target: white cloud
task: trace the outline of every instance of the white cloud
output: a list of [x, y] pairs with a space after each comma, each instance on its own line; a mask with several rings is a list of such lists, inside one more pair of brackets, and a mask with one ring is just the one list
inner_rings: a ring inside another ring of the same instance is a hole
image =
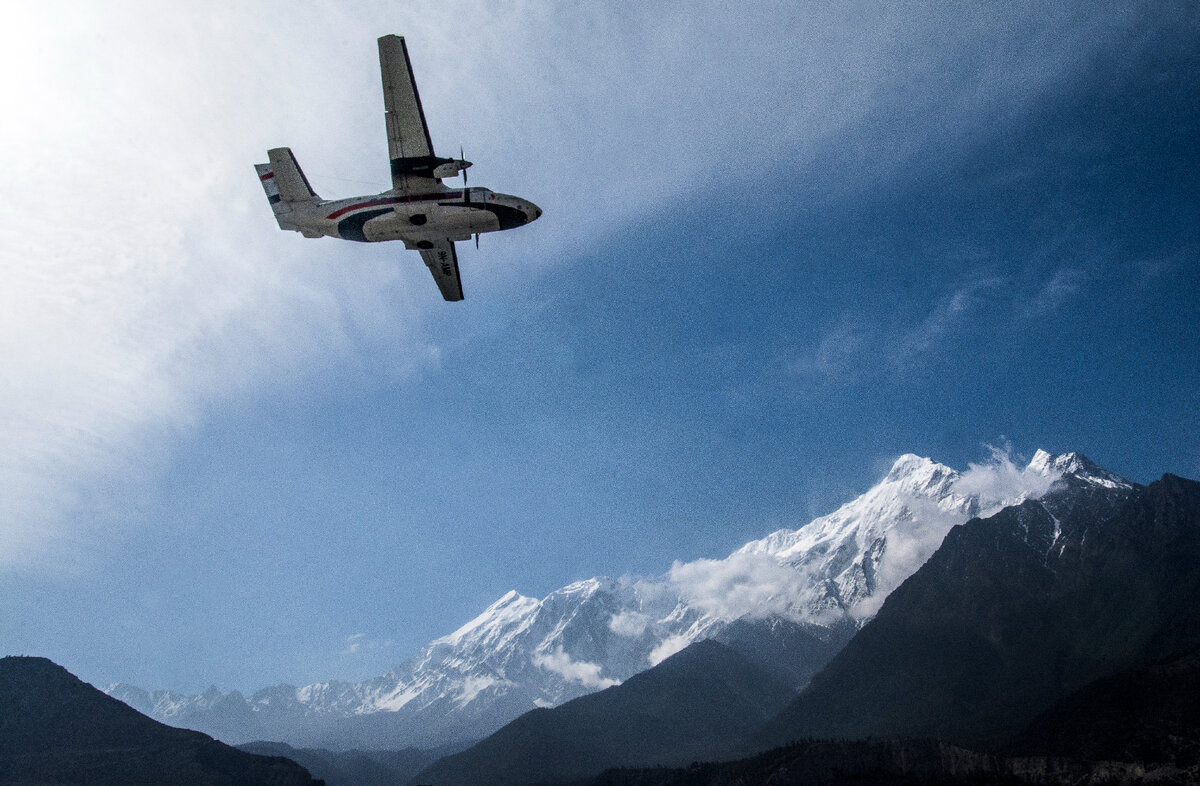
[[773, 556], [752, 552], [736, 552], [723, 560], [702, 559], [687, 563], [675, 562], [668, 574], [668, 580], [681, 598], [691, 606], [718, 618], [733, 620], [743, 616], [763, 617], [786, 613], [794, 599], [800, 596], [806, 585], [806, 577], [802, 572], [782, 564]]
[[1003, 282], [999, 279], [989, 278], [972, 281], [956, 289], [948, 296], [937, 302], [922, 321], [889, 341], [887, 356], [895, 369], [904, 369], [921, 360], [940, 345], [951, 332], [959, 328], [982, 302], [984, 293], [997, 287]]
[[1085, 271], [1072, 268], [1059, 268], [1049, 281], [1042, 286], [1036, 295], [1023, 305], [1021, 312], [1026, 318], [1046, 317], [1051, 316], [1070, 300], [1076, 297], [1088, 277]]
[[792, 374], [834, 382], [850, 378], [858, 374], [864, 357], [876, 342], [871, 329], [844, 316], [842, 321], [825, 332], [819, 339], [811, 353], [793, 360], [789, 365], [789, 370]]
[[619, 684], [619, 680], [601, 677], [602, 668], [600, 664], [583, 661], [573, 661], [560, 645], [554, 651], [547, 653], [538, 653], [533, 660], [535, 666], [559, 675], [569, 681], [578, 683], [585, 688], [591, 690], [599, 690]]
[[621, 636], [633, 638], [641, 636], [645, 631], [650, 621], [647, 615], [631, 610], [625, 610], [613, 615], [609, 622], [609, 629]]
[[361, 646], [365, 637], [365, 633], [356, 633], [346, 638], [347, 647], [338, 654], [348, 655], [357, 653]]
[[495, 686], [505, 684], [505, 682], [493, 676], [476, 675], [467, 677], [459, 686], [459, 692], [454, 698], [455, 705], [461, 708], [478, 698], [479, 694]]
[[905, 375], [924, 365], [941, 351], [946, 341], [962, 328], [986, 301], [988, 293], [997, 290], [1003, 282], [996, 278], [984, 278], [971, 281], [959, 286], [929, 306], [921, 318], [906, 325], [887, 325], [849, 314], [842, 315], [840, 321], [825, 331], [810, 350], [803, 351], [788, 364], [788, 371], [795, 376], [824, 383], [837, 383], [855, 380], [883, 373]]
[[648, 657], [648, 662], [651, 667], [656, 666], [664, 660], [686, 648], [692, 641], [689, 637], [682, 635], [674, 635], [665, 639], [657, 646], [652, 650]]
[[370, 639], [365, 633], [356, 633], [347, 637], [345, 641], [345, 648], [337, 653], [342, 656], [347, 656], [390, 649], [394, 643], [389, 639], [385, 640]]
[[981, 463], [970, 463], [955, 487], [964, 493], [978, 495], [981, 502], [981, 516], [987, 516], [1006, 506], [1016, 504], [1026, 499], [1036, 499], [1045, 494], [1057, 479], [1058, 475], [1045, 475], [1023, 463], [1014, 462], [1011, 445], [1002, 439], [1001, 445], [984, 445], [990, 454], [989, 459]]

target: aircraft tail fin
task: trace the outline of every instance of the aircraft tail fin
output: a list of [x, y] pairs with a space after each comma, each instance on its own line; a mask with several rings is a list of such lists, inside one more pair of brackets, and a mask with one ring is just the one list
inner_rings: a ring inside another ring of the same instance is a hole
[[268, 150], [269, 164], [255, 164], [255, 168], [277, 221], [282, 229], [296, 229], [288, 220], [288, 215], [296, 204], [308, 205], [320, 200], [303, 173], [290, 149], [285, 147]]
[[260, 164], [255, 167], [270, 202], [276, 214], [290, 212], [291, 205], [297, 203], [309, 203], [319, 200], [319, 196], [315, 193], [297, 162], [290, 148], [274, 148], [268, 151], [269, 164]]
[[285, 147], [268, 150], [268, 155], [270, 163], [282, 201], [287, 202], [310, 202], [319, 199], [298, 164], [290, 148]]

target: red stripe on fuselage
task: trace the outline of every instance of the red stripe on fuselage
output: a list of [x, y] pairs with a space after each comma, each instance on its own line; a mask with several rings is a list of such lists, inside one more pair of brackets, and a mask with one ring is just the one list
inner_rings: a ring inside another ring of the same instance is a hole
[[260, 176], [260, 180], [264, 180], [275, 177], [273, 172], [266, 172]]
[[462, 198], [462, 192], [440, 192], [430, 194], [384, 197], [350, 205], [339, 209], [328, 215], [327, 219], [333, 220], [345, 214], [359, 209], [384, 205], [402, 203], [427, 201], [454, 200]]

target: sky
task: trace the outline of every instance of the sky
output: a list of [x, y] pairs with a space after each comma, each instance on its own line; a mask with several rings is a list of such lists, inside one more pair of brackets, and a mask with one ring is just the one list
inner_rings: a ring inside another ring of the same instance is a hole
[[[899, 454], [915, 453], [963, 470], [1001, 445], [1014, 459], [1075, 450], [1135, 482], [1200, 474], [1200, 17], [1193, 3], [747, 3], [365, 3], [216, 2], [188, 8], [141, 3], [49, 3], [8, 9], [0, 34], [0, 274], [0, 653], [48, 656], [88, 681], [194, 692], [379, 676], [513, 589], [535, 598], [588, 576], [661, 576], [677, 561], [722, 557], [745, 542], [826, 514], [876, 483]], [[546, 212], [537, 223], [459, 245], [466, 302], [445, 304], [418, 257], [395, 244], [355, 244], [279, 232], [253, 170], [268, 148], [289, 145], [323, 198], [372, 193], [389, 187], [375, 38], [405, 35], [436, 151], [474, 160], [469, 182], [533, 200]]]

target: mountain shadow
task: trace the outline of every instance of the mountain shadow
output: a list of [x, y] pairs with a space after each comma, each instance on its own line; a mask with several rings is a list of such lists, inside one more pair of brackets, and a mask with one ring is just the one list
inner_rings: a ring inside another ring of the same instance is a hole
[[530, 711], [465, 752], [444, 758], [418, 775], [414, 782], [425, 784], [515, 784], [564, 781], [594, 775], [610, 767], [633, 765], [678, 764], [722, 754], [727, 743], [756, 727], [780, 710], [795, 694], [787, 684], [760, 669], [743, 656], [714, 640], [698, 642], [620, 685], [579, 698], [555, 708]]
[[1083, 759], [1137, 762], [1147, 766], [1163, 765], [1189, 774], [1189, 782], [1200, 782], [1200, 648], [1149, 666], [1125, 671], [1096, 681], [1073, 693], [1039, 716], [1005, 748], [1010, 755], [1071, 757]]
[[948, 786], [952, 784], [1016, 784], [1027, 783], [1004, 772], [994, 757], [934, 740], [842, 741], [801, 741], [738, 761], [694, 764], [684, 769], [653, 768], [608, 770], [596, 778], [577, 782], [571, 786], [748, 786], [752, 784], [770, 784], [774, 786]]
[[411, 748], [396, 750], [353, 750], [337, 751], [309, 748], [295, 748], [283, 742], [258, 741], [235, 746], [240, 750], [262, 756], [274, 756], [285, 757], [298, 763], [328, 786], [393, 786], [407, 782], [418, 772], [443, 756], [458, 750], [430, 750]]
[[715, 640], [747, 658], [751, 663], [797, 691], [805, 687], [810, 681], [846, 644], [858, 630], [857, 625], [848, 618], [827, 626], [799, 622], [780, 617], [772, 617], [756, 619], [745, 617], [734, 621], [714, 636]]
[[1175, 770], [1150, 770], [1136, 763], [1105, 761], [1096, 762], [1052, 757], [1005, 758], [930, 739], [893, 739], [889, 740], [844, 740], [800, 741], [743, 760], [713, 763], [697, 763], [683, 769], [653, 768], [609, 770], [592, 779], [577, 781], [570, 786], [749, 786], [756, 783], [777, 786], [1011, 786], [1018, 784], [1045, 786], [1140, 786], [1195, 783], [1193, 775]]
[[318, 784], [303, 767], [285, 758], [256, 756], [238, 750], [198, 732], [170, 727], [153, 720], [77, 678], [47, 659], [30, 657], [6, 657], [0, 660], [0, 783], [39, 784], [85, 783], [98, 785], [183, 783], [210, 786], [253, 784], [276, 786]]
[[690, 765], [687, 769], [613, 769], [576, 786], [743, 786], [765, 782], [777, 786], [825, 784], [1038, 784], [1042, 786], [1121, 786], [1200, 783], [1200, 648], [1165, 661], [1102, 678], [1072, 693], [1038, 717], [997, 755], [931, 740], [802, 741], [739, 761]]
[[1200, 644], [1200, 483], [1169, 475], [1145, 488], [1117, 481], [1089, 463], [1090, 472], [1066, 476], [1044, 497], [953, 528], [933, 556], [886, 600], [880, 611], [781, 714], [754, 736], [758, 751], [801, 738], [931, 737], [969, 746], [998, 745], [1021, 730], [1033, 717], [1076, 689], [1099, 678]]

